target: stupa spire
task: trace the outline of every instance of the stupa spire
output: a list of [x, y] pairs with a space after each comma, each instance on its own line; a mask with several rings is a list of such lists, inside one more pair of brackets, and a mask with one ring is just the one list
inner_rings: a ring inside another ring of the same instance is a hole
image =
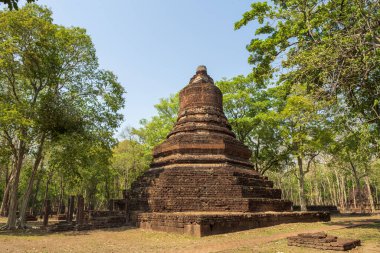
[[212, 166], [225, 166], [233, 164], [242, 168], [248, 169], [252, 169], [253, 167], [249, 160], [251, 152], [244, 144], [237, 140], [223, 112], [223, 97], [219, 88], [215, 86], [213, 80], [207, 73], [207, 68], [201, 64], [196, 70], [196, 74], [191, 78], [190, 83], [179, 92], [180, 105], [177, 122], [165, 141], [161, 144], [154, 148], [152, 168], [163, 168], [195, 166], [199, 164], [208, 164]]
[[214, 84], [214, 82], [212, 78], [207, 74], [207, 67], [203, 65], [201, 65], [197, 67], [195, 75], [190, 79], [189, 85], [192, 84], [200, 83], [204, 82], [212, 84]]

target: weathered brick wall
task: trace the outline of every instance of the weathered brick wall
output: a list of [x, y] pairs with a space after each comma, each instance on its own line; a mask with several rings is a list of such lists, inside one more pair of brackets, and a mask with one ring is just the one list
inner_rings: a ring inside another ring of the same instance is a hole
[[256, 228], [276, 225], [284, 223], [309, 222], [328, 221], [330, 216], [326, 213], [289, 212], [275, 213], [205, 213], [188, 213], [145, 213], [135, 214], [134, 220], [136, 220], [136, 225], [145, 229], [150, 229], [168, 232], [174, 232], [183, 234], [187, 234], [200, 237], [201, 236], [213, 235], [218, 234]]
[[281, 200], [281, 190], [277, 189], [273, 189], [273, 183], [256, 174], [252, 173], [245, 169], [238, 169], [233, 166], [222, 167], [206, 169], [202, 168], [173, 168], [169, 169], [153, 170], [147, 173], [133, 184], [129, 206], [129, 210], [136, 210], [162, 212], [191, 211], [284, 211], [291, 209], [291, 201]]

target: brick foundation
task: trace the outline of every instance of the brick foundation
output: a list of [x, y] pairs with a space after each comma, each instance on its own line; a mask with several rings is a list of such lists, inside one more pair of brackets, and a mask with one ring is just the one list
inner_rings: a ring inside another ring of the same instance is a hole
[[131, 213], [131, 219], [135, 221], [134, 225], [141, 228], [158, 231], [171, 232], [199, 237], [226, 233], [239, 231], [262, 227], [265, 227], [277, 225], [285, 223], [310, 222], [329, 221], [331, 216], [327, 213], [315, 212], [269, 212], [261, 213], [221, 212], [174, 212], [172, 213]]

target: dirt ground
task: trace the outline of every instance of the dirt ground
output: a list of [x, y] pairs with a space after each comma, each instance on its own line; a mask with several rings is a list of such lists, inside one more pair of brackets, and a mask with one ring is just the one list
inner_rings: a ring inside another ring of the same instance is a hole
[[[79, 232], [72, 232], [48, 234], [37, 234], [33, 232], [0, 232], [0, 252], [91, 252], [95, 253], [112, 252], [118, 253], [125, 252], [216, 252], [231, 253], [236, 252], [241, 253], [245, 252], [295, 253], [313, 253], [322, 251], [312, 249], [287, 246], [286, 237], [303, 232], [310, 232], [325, 231], [329, 234], [345, 238], [353, 238], [362, 240], [362, 246], [349, 252], [374, 253], [380, 253], [380, 215], [375, 216], [347, 217], [333, 217], [332, 221], [325, 223], [309, 223], [287, 224], [264, 228], [255, 229], [234, 233], [198, 238], [182, 235], [150, 231], [127, 227], [113, 229]], [[4, 218], [0, 220], [0, 224], [5, 222]]]

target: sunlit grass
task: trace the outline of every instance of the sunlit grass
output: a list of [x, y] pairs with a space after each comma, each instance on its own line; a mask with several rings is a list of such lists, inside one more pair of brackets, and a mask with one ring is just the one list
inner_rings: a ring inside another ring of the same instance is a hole
[[[375, 251], [380, 241], [380, 223], [376, 223], [376, 219], [379, 220], [380, 216], [375, 217], [345, 217], [333, 218], [332, 222], [306, 223], [284, 224], [276, 226], [213, 236], [198, 238], [170, 233], [150, 231], [132, 228], [123, 228], [89, 231], [46, 234], [21, 233], [9, 234], [0, 233], [0, 245], [7, 245], [1, 252], [116, 252], [221, 252], [226, 253], [235, 252], [239, 253], [246, 252], [281, 252], [308, 253], [321, 252], [318, 250], [294, 247], [287, 246], [286, 236], [291, 233], [296, 233], [317, 230], [322, 230], [334, 228], [329, 234], [341, 237], [362, 239], [363, 246], [351, 252], [380, 252], [380, 251]], [[350, 224], [350, 221], [364, 221], [369, 219], [373, 220], [370, 224], [351, 228], [337, 229], [331, 225], [342, 224]], [[5, 219], [1, 218], [0, 222], [5, 222]]]

